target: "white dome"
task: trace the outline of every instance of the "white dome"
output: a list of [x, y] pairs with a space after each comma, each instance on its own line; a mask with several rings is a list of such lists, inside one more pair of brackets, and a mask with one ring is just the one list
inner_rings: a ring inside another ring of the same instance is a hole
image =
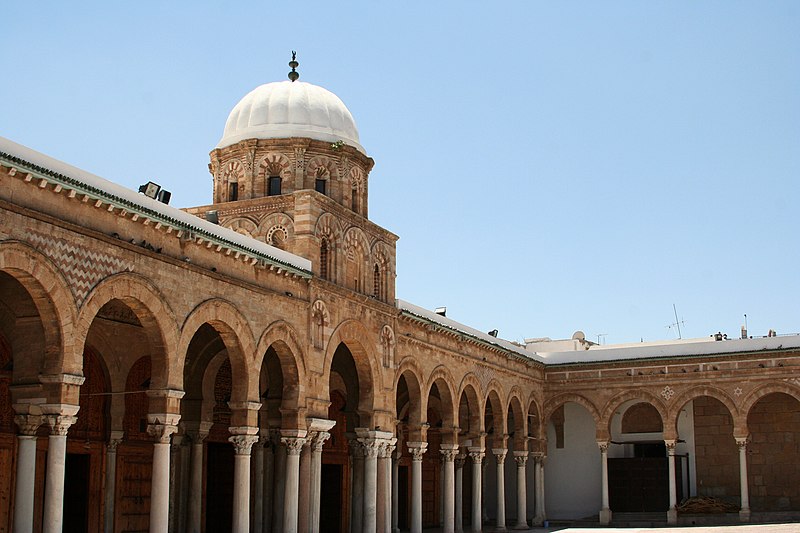
[[282, 81], [261, 85], [246, 95], [232, 110], [227, 120], [222, 138], [216, 148], [223, 148], [246, 139], [265, 139], [303, 137], [332, 143], [341, 141], [365, 153], [359, 142], [358, 132], [353, 117], [343, 102], [336, 95], [321, 87], [303, 82]]

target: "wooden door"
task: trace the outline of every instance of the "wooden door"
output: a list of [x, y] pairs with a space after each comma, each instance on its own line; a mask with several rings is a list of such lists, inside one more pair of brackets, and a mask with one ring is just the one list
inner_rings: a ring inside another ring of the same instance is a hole
[[153, 445], [148, 443], [120, 445], [117, 458], [117, 489], [115, 531], [119, 533], [147, 533], [149, 529], [150, 497], [152, 470], [152, 455]]

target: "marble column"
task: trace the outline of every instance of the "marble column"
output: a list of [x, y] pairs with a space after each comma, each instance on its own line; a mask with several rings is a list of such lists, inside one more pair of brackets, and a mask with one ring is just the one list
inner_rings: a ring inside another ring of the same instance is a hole
[[737, 437], [736, 441], [739, 451], [740, 481], [741, 509], [739, 513], [740, 521], [747, 522], [750, 520], [751, 512], [749, 504], [748, 468], [747, 461], [747, 449], [748, 437]]
[[443, 518], [442, 522], [443, 533], [455, 533], [455, 481], [454, 462], [455, 458], [458, 453], [458, 444], [442, 444], [440, 447], [440, 452], [443, 462], [443, 490], [442, 494], [443, 510]]
[[254, 443], [251, 453], [252, 457], [252, 470], [251, 474], [252, 482], [252, 510], [251, 523], [252, 533], [263, 533], [264, 501], [264, 446], [260, 439]]
[[534, 497], [535, 495], [533, 525], [537, 526], [541, 526], [546, 519], [545, 502], [545, 485], [544, 470], [545, 456], [541, 453], [534, 453]]
[[273, 434], [275, 449], [274, 463], [273, 508], [273, 523], [272, 532], [279, 533], [283, 531], [284, 507], [286, 472], [287, 446], [283, 443], [279, 430], [274, 430]]
[[456, 456], [454, 463], [454, 505], [455, 509], [454, 518], [454, 528], [457, 533], [463, 533], [463, 469], [465, 462], [466, 455], [460, 454]]
[[258, 439], [257, 433], [258, 429], [254, 428], [237, 427], [229, 429], [233, 434], [228, 440], [233, 444], [235, 452], [234, 463], [232, 533], [250, 533], [250, 487], [251, 483], [250, 470], [250, 463], [252, 446]]
[[270, 437], [269, 431], [262, 429], [261, 433], [262, 435], [264, 456], [263, 481], [263, 533], [272, 533], [273, 510], [275, 463], [275, 447], [274, 443]]
[[322, 452], [324, 444], [330, 437], [330, 433], [326, 431], [318, 431], [315, 436], [312, 443], [311, 470], [311, 487], [310, 496], [311, 500], [310, 519], [310, 533], [319, 533], [320, 529], [320, 508], [321, 490]]
[[106, 450], [106, 461], [105, 492], [104, 497], [105, 501], [104, 516], [104, 529], [105, 533], [114, 533], [115, 502], [116, 484], [117, 448], [122, 441], [124, 435], [124, 431], [112, 431]]
[[183, 435], [179, 434], [174, 434], [171, 440], [170, 449], [170, 479], [169, 492], [170, 496], [169, 509], [169, 531], [174, 532], [178, 530], [178, 523], [181, 510], [180, 493], [181, 495], [181, 455]]
[[386, 441], [381, 444], [378, 455], [378, 477], [377, 510], [377, 529], [378, 533], [391, 533], [392, 525], [392, 457], [395, 446], [396, 438]]
[[392, 474], [391, 478], [392, 484], [392, 512], [391, 510], [392, 520], [391, 528], [392, 533], [399, 533], [399, 472], [400, 460], [402, 455], [402, 451], [398, 445], [397, 447], [392, 455]]
[[608, 451], [609, 443], [608, 441], [598, 441], [598, 446], [601, 453], [601, 508], [599, 514], [599, 521], [601, 525], [608, 525], [611, 523], [612, 515], [609, 505], [608, 467], [608, 459], [607, 455]]
[[528, 456], [528, 451], [516, 451], [512, 453], [517, 466], [517, 520], [514, 529], [528, 529], [527, 518], [527, 499], [526, 480], [527, 476], [526, 467]]
[[158, 415], [148, 415], [149, 423], [147, 430], [149, 435], [155, 438], [152, 466], [150, 509], [150, 533], [168, 533], [169, 527], [169, 516], [170, 448], [171, 436], [176, 432], [180, 415], [170, 414], [162, 414]]
[[79, 406], [74, 406], [74, 410], [63, 410], [72, 414], [64, 415], [47, 415], [46, 419], [50, 427], [50, 434], [48, 438], [47, 465], [45, 487], [43, 523], [43, 533], [61, 533], [63, 525], [63, 513], [64, 481], [66, 457], [66, 444], [68, 428], [77, 421], [76, 415]]
[[677, 491], [675, 475], [676, 470], [675, 465], [675, 456], [676, 440], [665, 440], [668, 456], [669, 493], [669, 508], [667, 512], [667, 521], [668, 525], [677, 525]]
[[496, 475], [497, 511], [496, 526], [495, 531], [506, 531], [505, 520], [505, 491], [504, 464], [507, 453], [507, 449], [492, 449], [496, 462]]
[[423, 454], [427, 451], [428, 442], [408, 442], [407, 447], [412, 456], [411, 483], [411, 522], [410, 526], [411, 533], [422, 533], [422, 466]]
[[285, 471], [285, 487], [283, 505], [283, 533], [297, 533], [298, 529], [298, 506], [300, 453], [306, 441], [304, 430], [287, 432], [289, 436], [282, 436], [281, 441], [286, 448]]
[[306, 442], [301, 451], [300, 455], [299, 476], [298, 499], [298, 531], [307, 532], [310, 530], [310, 501], [311, 479], [311, 444], [316, 435], [316, 432], [309, 431], [306, 438]]
[[191, 450], [192, 450], [189, 494], [190, 492], [188, 511], [188, 533], [201, 533], [202, 529], [203, 485], [204, 449], [204, 441], [208, 434], [211, 424], [206, 422], [205, 425], [201, 424], [199, 428], [189, 431], [189, 435], [192, 441]]
[[484, 452], [483, 448], [475, 447], [469, 447], [469, 455], [472, 461], [472, 518], [471, 531], [477, 533], [481, 533], [482, 523], [482, 500], [481, 496], [482, 482], [482, 463], [484, 456]]
[[41, 416], [35, 415], [16, 415], [15, 421], [19, 428], [16, 473], [15, 499], [13, 529], [14, 533], [31, 533], [33, 529], [33, 522], [35, 494], [35, 479], [37, 438], [36, 433], [43, 420]]
[[363, 446], [358, 440], [354, 439], [349, 442], [351, 454], [352, 469], [351, 515], [350, 524], [351, 533], [360, 533], [363, 528], [364, 479], [364, 455]]
[[367, 431], [368, 430], [361, 431], [362, 428], [356, 428], [356, 432], [360, 435], [359, 440], [362, 443], [364, 452], [364, 494], [362, 531], [365, 533], [373, 533], [377, 531], [377, 459], [380, 448], [384, 443], [381, 439], [375, 438], [372, 434], [377, 432]]

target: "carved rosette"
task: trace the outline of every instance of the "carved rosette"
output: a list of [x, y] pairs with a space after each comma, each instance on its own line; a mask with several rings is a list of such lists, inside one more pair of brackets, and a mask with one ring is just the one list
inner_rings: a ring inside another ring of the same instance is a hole
[[236, 455], [250, 455], [253, 446], [258, 440], [258, 435], [232, 435], [228, 440], [233, 444]]
[[301, 451], [307, 440], [306, 438], [302, 437], [281, 437], [281, 442], [286, 448], [288, 455], [300, 455]]

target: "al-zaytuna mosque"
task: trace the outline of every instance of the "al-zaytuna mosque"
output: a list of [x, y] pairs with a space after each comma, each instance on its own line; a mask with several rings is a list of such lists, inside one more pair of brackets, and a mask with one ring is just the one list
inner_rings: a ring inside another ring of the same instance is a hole
[[4, 138], [0, 145], [0, 531], [205, 533], [382, 532], [439, 528], [446, 532], [520, 529], [560, 520], [618, 524], [644, 517], [661, 524], [756, 522], [800, 518], [800, 337], [762, 333], [632, 345], [595, 345], [578, 332], [572, 339], [509, 342], [400, 299], [395, 296], [396, 235], [369, 220], [369, 181], [374, 162], [361, 144], [353, 115], [339, 98], [322, 87], [299, 81], [294, 58], [289, 79], [256, 87], [232, 109], [219, 142], [210, 152], [211, 200], [208, 205], [181, 210], [168, 206], [169, 194], [153, 182], [133, 191]]

